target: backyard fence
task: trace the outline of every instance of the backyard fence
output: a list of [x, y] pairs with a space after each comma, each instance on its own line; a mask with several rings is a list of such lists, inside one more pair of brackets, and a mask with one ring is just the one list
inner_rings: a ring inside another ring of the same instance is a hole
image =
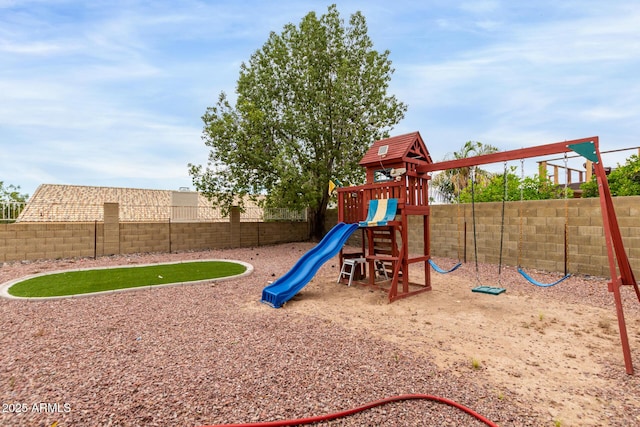
[[[163, 252], [256, 246], [308, 240], [309, 226], [305, 215], [296, 216], [290, 212], [249, 209], [245, 213], [234, 207], [229, 217], [209, 221], [184, 219], [188, 214], [175, 212], [156, 221], [127, 221], [126, 211], [117, 204], [102, 205], [100, 220], [57, 222], [21, 222], [0, 224], [0, 262], [75, 257], [87, 257], [114, 254], [144, 252]], [[564, 200], [507, 202], [505, 211], [504, 232], [504, 265], [517, 265], [520, 260], [523, 267], [558, 272], [564, 271], [564, 242], [561, 237], [566, 223], [569, 231], [567, 250], [569, 272], [608, 277], [608, 262], [599, 199], [568, 199], [568, 222], [565, 216], [565, 204]], [[461, 257], [473, 262], [473, 222], [470, 205], [431, 205], [430, 225], [431, 251], [433, 256], [456, 258]], [[501, 203], [476, 203], [476, 219], [479, 262], [499, 263], [499, 241], [502, 225]], [[640, 278], [640, 196], [613, 198], [624, 245], [634, 272]], [[408, 227], [410, 253], [422, 254], [422, 218], [411, 215]], [[337, 221], [337, 211], [329, 211], [327, 215], [327, 228], [331, 228]], [[361, 233], [355, 233], [350, 243], [358, 245], [357, 237]]]
[[[553, 272], [564, 272], [566, 267], [569, 273], [608, 277], [610, 272], [599, 198], [580, 198], [565, 200], [543, 200], [506, 203], [503, 217], [501, 202], [476, 203], [475, 208], [475, 221], [478, 261], [497, 265], [502, 258], [503, 265], [515, 266]], [[474, 261], [474, 216], [470, 204], [431, 206], [430, 226], [432, 255]], [[640, 278], [640, 196], [614, 197], [614, 204], [619, 227], [626, 252], [636, 276]], [[422, 229], [421, 221], [416, 220], [408, 224], [416, 246], [410, 246], [410, 251], [422, 253], [421, 237]], [[500, 252], [500, 236], [504, 237], [502, 255]], [[565, 226], [567, 230], [567, 241], [564, 240]]]
[[277, 212], [252, 210], [242, 213], [238, 207], [231, 208], [229, 216], [225, 219], [209, 220], [186, 220], [183, 211], [178, 219], [165, 217], [152, 221], [127, 221], [126, 211], [117, 203], [104, 203], [100, 213], [100, 220], [56, 222], [37, 221], [0, 224], [0, 262], [81, 257], [95, 257], [107, 255], [158, 252], [167, 252], [259, 246], [307, 240], [309, 235], [308, 223], [297, 218], [306, 218], [299, 213], [295, 216], [290, 212]]
[[[506, 202], [503, 227], [501, 202], [475, 203], [475, 218], [478, 261], [497, 265], [502, 258], [502, 264], [508, 266], [519, 266], [536, 270], [562, 273], [565, 269], [565, 247], [568, 273], [609, 277], [608, 253], [606, 248], [600, 203], [598, 198], [567, 199], [568, 212], [563, 199], [516, 202]], [[430, 206], [430, 251], [432, 256], [450, 258], [474, 263], [474, 221], [471, 204], [440, 204]], [[640, 277], [640, 196], [614, 197], [614, 204], [621, 234], [629, 260], [636, 277]], [[421, 216], [410, 215], [408, 220], [409, 252], [418, 255], [423, 253], [423, 222]], [[355, 233], [348, 242], [355, 246], [361, 245], [362, 233]], [[504, 236], [502, 256], [500, 254], [500, 234]], [[565, 246], [564, 236], [565, 224], [568, 230], [568, 240]]]
[[[157, 205], [147, 204], [131, 204], [119, 203], [119, 218], [121, 222], [229, 222], [229, 215], [224, 215], [221, 208], [209, 206]], [[50, 202], [45, 205], [31, 205], [25, 210], [23, 205], [19, 209], [14, 207], [6, 213], [12, 220], [7, 222], [44, 222], [48, 223], [61, 222], [81, 222], [104, 221], [104, 205], [81, 203], [75, 204]], [[240, 211], [240, 222], [280, 221], [307, 221], [307, 209], [296, 210], [279, 208], [264, 208], [252, 206]]]

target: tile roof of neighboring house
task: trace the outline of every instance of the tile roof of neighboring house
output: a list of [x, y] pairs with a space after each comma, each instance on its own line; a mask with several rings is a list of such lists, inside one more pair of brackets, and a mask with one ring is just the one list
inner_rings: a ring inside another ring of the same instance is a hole
[[[69, 222], [74, 221], [87, 222], [103, 220], [103, 209], [104, 203], [119, 203], [120, 221], [126, 222], [134, 221], [203, 220], [221, 220], [221, 215], [218, 209], [210, 208], [211, 204], [203, 195], [193, 192], [184, 192], [168, 190], [150, 190], [146, 189], [68, 185], [42, 184], [37, 189], [18, 218], [18, 222]], [[193, 195], [190, 203], [180, 203], [176, 206], [175, 200], [176, 193], [182, 195], [189, 194]], [[247, 203], [249, 207], [256, 205]]]

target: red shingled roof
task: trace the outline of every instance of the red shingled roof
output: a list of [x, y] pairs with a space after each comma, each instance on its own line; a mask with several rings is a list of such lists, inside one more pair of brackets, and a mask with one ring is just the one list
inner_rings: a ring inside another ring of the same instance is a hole
[[[383, 161], [395, 160], [405, 158], [415, 158], [432, 164], [432, 160], [418, 131], [407, 134], [401, 135], [377, 141], [371, 147], [358, 164], [365, 166]], [[382, 157], [378, 154], [379, 148], [386, 145], [388, 146], [386, 155]]]

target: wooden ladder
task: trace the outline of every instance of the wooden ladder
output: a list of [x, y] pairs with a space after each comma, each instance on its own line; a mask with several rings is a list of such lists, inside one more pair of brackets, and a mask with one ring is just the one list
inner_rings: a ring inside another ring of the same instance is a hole
[[393, 270], [393, 259], [386, 260], [383, 258], [393, 258], [398, 256], [398, 251], [394, 227], [391, 226], [387, 227], [377, 227], [371, 230], [371, 237], [373, 245], [373, 256], [380, 256], [384, 259], [377, 259], [374, 264], [375, 266], [375, 274], [388, 280], [392, 274]]

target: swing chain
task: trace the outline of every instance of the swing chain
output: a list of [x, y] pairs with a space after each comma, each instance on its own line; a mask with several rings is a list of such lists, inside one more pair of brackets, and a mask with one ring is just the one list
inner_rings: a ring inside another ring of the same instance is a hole
[[478, 261], [477, 241], [476, 226], [475, 203], [475, 190], [476, 170], [476, 166], [470, 167], [471, 187], [471, 199], [473, 231], [474, 255], [476, 278], [478, 285], [483, 285], [480, 279], [480, 275]]
[[458, 262], [461, 262], [462, 256], [462, 236], [464, 232], [464, 224], [465, 222], [461, 215], [461, 191], [460, 178], [460, 174], [457, 174], [457, 184], [458, 189], [457, 194], [457, 220], [458, 242], [458, 246], [457, 250], [458, 258]]
[[503, 191], [502, 204], [501, 220], [500, 239], [499, 259], [498, 278], [498, 284], [501, 285], [502, 276], [501, 275], [502, 271], [503, 251], [504, 234], [505, 216], [505, 212], [506, 200], [508, 196], [507, 165], [507, 161], [504, 162], [503, 183], [504, 187]]
[[524, 159], [521, 159], [521, 173], [520, 192], [519, 215], [519, 230], [518, 253], [518, 257], [517, 264], [520, 268], [522, 258], [523, 236], [523, 231], [524, 225], [523, 220], [523, 216], [524, 186]]
[[564, 271], [565, 277], [568, 273], [569, 257], [569, 237], [568, 233], [569, 215], [568, 188], [570, 177], [570, 172], [568, 168], [568, 159], [566, 151], [564, 154], [565, 182], [564, 190], [565, 208], [564, 238]]

